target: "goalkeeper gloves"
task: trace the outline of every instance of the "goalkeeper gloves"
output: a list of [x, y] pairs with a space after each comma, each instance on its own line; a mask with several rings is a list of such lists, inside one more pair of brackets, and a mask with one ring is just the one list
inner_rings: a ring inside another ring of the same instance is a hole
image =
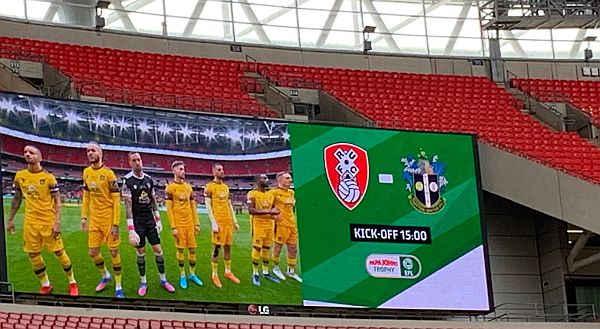
[[140, 238], [138, 234], [135, 232], [135, 228], [133, 224], [133, 219], [127, 219], [127, 223], [129, 238], [129, 242], [132, 246], [136, 247], [138, 246], [140, 242]]
[[155, 222], [156, 226], [157, 233], [160, 234], [162, 232], [163, 228], [163, 226], [160, 220]]

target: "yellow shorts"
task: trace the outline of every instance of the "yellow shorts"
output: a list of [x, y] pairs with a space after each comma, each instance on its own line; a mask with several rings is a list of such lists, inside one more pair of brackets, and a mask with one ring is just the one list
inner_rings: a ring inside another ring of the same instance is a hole
[[24, 243], [23, 250], [28, 253], [41, 253], [44, 247], [50, 252], [55, 252], [64, 249], [64, 246], [61, 234], [57, 235], [53, 234], [52, 225], [31, 225], [25, 224], [23, 234]]
[[105, 244], [110, 249], [117, 249], [120, 243], [120, 236], [115, 239], [113, 238], [111, 233], [112, 225], [97, 225], [89, 228], [88, 241], [88, 248], [98, 248]]
[[219, 246], [228, 245], [232, 245], [233, 241], [233, 232], [234, 228], [230, 225], [224, 226], [219, 225], [219, 232], [212, 232], [212, 243], [215, 245], [221, 245]]
[[298, 244], [298, 232], [296, 226], [287, 226], [275, 225], [275, 242], [278, 244]]
[[260, 247], [269, 247], [273, 244], [273, 239], [274, 227], [272, 222], [267, 223], [254, 221], [252, 224], [252, 242], [253, 246]]
[[180, 249], [185, 248], [197, 248], [197, 242], [195, 232], [195, 226], [177, 226], [178, 236], [176, 239], [176, 247]]

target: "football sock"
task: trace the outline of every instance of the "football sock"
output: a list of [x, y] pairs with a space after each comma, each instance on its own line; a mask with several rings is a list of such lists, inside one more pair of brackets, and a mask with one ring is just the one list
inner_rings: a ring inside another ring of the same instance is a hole
[[165, 272], [165, 266], [163, 253], [162, 252], [160, 253], [155, 253], [155, 262], [156, 262], [159, 274], [164, 274]]
[[269, 272], [270, 251], [270, 247], [266, 246], [267, 247], [263, 246], [261, 251], [262, 263], [262, 268], [263, 274], [268, 274]]
[[225, 273], [231, 272], [231, 260], [224, 260], [225, 269]]
[[258, 274], [258, 268], [261, 251], [260, 253], [260, 247], [253, 247], [251, 254], [252, 262], [253, 274], [256, 275]]
[[218, 267], [218, 262], [211, 261], [212, 275], [217, 275]]
[[280, 261], [280, 257], [278, 256], [274, 256], [273, 255], [272, 260], [274, 266], [278, 266]]
[[30, 258], [30, 261], [34, 272], [36, 276], [40, 281], [42, 285], [42, 286], [46, 286], [50, 285], [46, 270], [46, 265], [41, 255], [42, 254], [39, 254], [35, 256]]
[[195, 251], [193, 252], [188, 252], [188, 256], [189, 270], [190, 275], [195, 275], [196, 259], [196, 255]]
[[184, 254], [184, 250], [179, 248], [177, 248], [176, 254], [176, 258], [178, 262], [178, 264], [180, 275], [181, 277], [185, 277], [185, 273]]
[[92, 256], [92, 259], [95, 265], [101, 273], [102, 277], [107, 278], [108, 276], [108, 272], [105, 266], [105, 265], [102, 254], [100, 253], [96, 254], [98, 255]]
[[66, 252], [66, 251], [63, 250], [60, 256], [56, 256], [63, 269], [70, 283], [75, 283], [74, 275], [71, 261], [69, 257]]
[[111, 256], [112, 266], [114, 271], [115, 283], [115, 289], [118, 290], [122, 289], [122, 274], [121, 259], [120, 254], [115, 255], [117, 256]]
[[288, 272], [293, 273], [294, 273], [296, 265], [297, 259], [295, 258], [289, 258], [288, 261]]
[[143, 254], [137, 254], [137, 264], [140, 276], [143, 277], [145, 277], [146, 272], [145, 263], [145, 253], [141, 253]]

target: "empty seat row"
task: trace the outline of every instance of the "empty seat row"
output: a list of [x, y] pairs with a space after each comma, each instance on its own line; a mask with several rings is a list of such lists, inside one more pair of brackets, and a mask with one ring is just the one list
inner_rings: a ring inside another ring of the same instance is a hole
[[561, 102], [565, 101], [569, 102], [589, 115], [596, 124], [600, 124], [600, 82], [596, 81], [557, 80], [527, 79], [513, 79], [511, 82], [513, 86], [530, 95], [544, 102]]
[[[261, 64], [258, 70], [280, 85], [290, 87], [312, 84], [319, 86], [345, 104], [375, 121], [379, 127], [401, 129], [446, 132], [476, 133], [481, 140], [497, 147], [595, 183], [600, 183], [600, 171], [590, 168], [590, 164], [600, 160], [600, 150], [576, 134], [553, 131], [521, 111], [523, 104], [506, 91], [487, 78], [423, 74], [306, 67], [297, 67], [289, 65]], [[573, 149], [585, 152], [587, 161], [572, 161]], [[600, 115], [599, 104], [586, 103], [588, 113]], [[591, 95], [586, 98], [581, 97], [579, 101], [600, 99]], [[600, 93], [600, 82], [595, 92]], [[544, 83], [544, 88], [552, 84]]]
[[[241, 80], [243, 72], [239, 61], [222, 60], [168, 55], [56, 43], [34, 40], [0, 37], [0, 56], [33, 60], [42, 60], [56, 67], [79, 84], [78, 90], [86, 95], [103, 97], [107, 94], [120, 93], [124, 90], [152, 93], [152, 102], [145, 101], [143, 97], [131, 97], [124, 100], [107, 95], [106, 100], [112, 102], [122, 102], [131, 104], [194, 110], [224, 112], [250, 116], [277, 117], [277, 113], [247, 95], [241, 88]], [[172, 103], [165, 100], [161, 95], [175, 96], [179, 95], [194, 96], [205, 101]], [[226, 100], [237, 105], [215, 105], [214, 101]], [[97, 88], [81, 87], [86, 82], [94, 81]]]
[[[243, 62], [170, 55], [54, 43], [43, 41], [0, 37], [0, 54], [15, 56], [39, 55], [60, 69], [73, 75], [77, 81], [96, 80], [101, 88], [88, 87], [83, 91], [95, 95], [100, 92], [110, 101], [156, 106], [185, 108], [206, 107], [218, 112], [266, 117], [278, 114], [246, 94], [257, 89], [243, 85], [245, 71], [258, 72], [281, 86], [292, 87], [320, 88], [373, 121], [380, 127], [414, 130], [470, 133], [477, 134], [482, 141], [595, 183], [600, 183], [600, 172], [590, 171], [586, 163], [573, 164], [562, 152], [571, 147], [586, 149], [588, 162], [600, 162], [600, 150], [579, 136], [552, 131], [521, 111], [522, 104], [488, 78], [445, 75], [405, 73]], [[518, 86], [548, 96], [568, 97], [593, 117], [600, 116], [597, 102], [600, 98], [598, 84], [536, 81], [532, 82], [517, 80]], [[586, 92], [575, 93], [575, 86], [585, 88]], [[189, 75], [195, 68], [201, 77]], [[104, 64], [109, 63], [106, 71], [96, 64]], [[559, 89], [572, 84], [572, 89]]]

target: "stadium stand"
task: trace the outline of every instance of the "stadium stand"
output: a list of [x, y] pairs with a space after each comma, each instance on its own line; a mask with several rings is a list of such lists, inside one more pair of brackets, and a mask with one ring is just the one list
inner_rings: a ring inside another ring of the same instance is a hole
[[[375, 120], [379, 126], [389, 128], [443, 132], [464, 132], [476, 134], [482, 140], [490, 144], [571, 174], [595, 183], [600, 183], [600, 167], [592, 164], [600, 159], [600, 149], [573, 133], [555, 132], [520, 111], [518, 102], [506, 91], [487, 78], [456, 76], [364, 71], [358, 70], [305, 67], [286, 65], [263, 65], [260, 69], [263, 74], [283, 86], [295, 86], [298, 81], [309, 81], [316, 84], [353, 108]], [[590, 161], [582, 162], [573, 157], [573, 153], [587, 154]]]
[[0, 37], [0, 57], [25, 59], [35, 61], [44, 61], [60, 70], [74, 80], [78, 88], [86, 95], [104, 97], [106, 101], [132, 103], [140, 105], [154, 105], [171, 108], [200, 109], [209, 108], [217, 112], [266, 117], [274, 117], [276, 113], [258, 102], [240, 89], [240, 79], [243, 74], [239, 66], [239, 62], [178, 56], [163, 55], [121, 50], [55, 43], [42, 41]]
[[533, 79], [513, 79], [511, 82], [513, 86], [541, 101], [546, 102], [560, 102], [566, 100], [570, 102], [585, 113], [588, 114], [596, 125], [600, 125], [600, 109], [597, 104], [600, 100], [600, 82], [596, 81], [555, 80]]
[[[289, 158], [275, 158], [277, 159], [245, 161], [223, 161], [227, 174], [233, 176], [250, 176], [262, 173], [274, 174], [281, 171], [289, 171]], [[44, 145], [46, 152], [44, 155], [44, 161], [51, 163], [72, 165], [81, 167], [88, 165], [85, 155], [85, 150], [53, 145]], [[169, 156], [154, 154], [144, 154], [144, 158], [145, 166], [149, 169], [170, 172], [170, 166], [173, 158]], [[119, 170], [129, 170], [129, 165], [127, 160], [128, 152], [120, 151], [106, 151], [105, 163], [109, 167]], [[2, 152], [12, 155], [21, 156], [24, 147], [30, 143], [25, 140], [5, 135], [3, 135]], [[190, 174], [211, 175], [211, 166], [214, 161], [199, 159], [184, 159], [188, 168]]]
[[[443, 75], [401, 73], [269, 64], [256, 64], [260, 73], [281, 86], [295, 86], [299, 83], [313, 83], [357, 111], [375, 120], [379, 127], [426, 131], [474, 133], [486, 143], [570, 174], [596, 184], [600, 183], [600, 149], [573, 133], [553, 131], [519, 110], [519, 102], [506, 91], [487, 78]], [[255, 111], [257, 102], [243, 91], [240, 85], [244, 72], [256, 70], [255, 64], [233, 61], [137, 52], [24, 39], [2, 37], [0, 41], [1, 56], [16, 56], [15, 47], [27, 53], [36, 54], [71, 77], [77, 82], [93, 81], [107, 87], [164, 94], [164, 100], [174, 95], [175, 91], [188, 95], [210, 97], [215, 100], [233, 99], [248, 106], [242, 111], [226, 106], [216, 108], [217, 111], [250, 115], [275, 116], [275, 112], [262, 113], [264, 106]], [[95, 89], [82, 87], [85, 94], [100, 96]], [[119, 99], [107, 94], [106, 101], [136, 101]], [[578, 159], [571, 154], [586, 154], [586, 162]], [[172, 107], [166, 100], [161, 106]], [[155, 71], [147, 71], [150, 66]], [[104, 63], [100, 68], [97, 63]]]

